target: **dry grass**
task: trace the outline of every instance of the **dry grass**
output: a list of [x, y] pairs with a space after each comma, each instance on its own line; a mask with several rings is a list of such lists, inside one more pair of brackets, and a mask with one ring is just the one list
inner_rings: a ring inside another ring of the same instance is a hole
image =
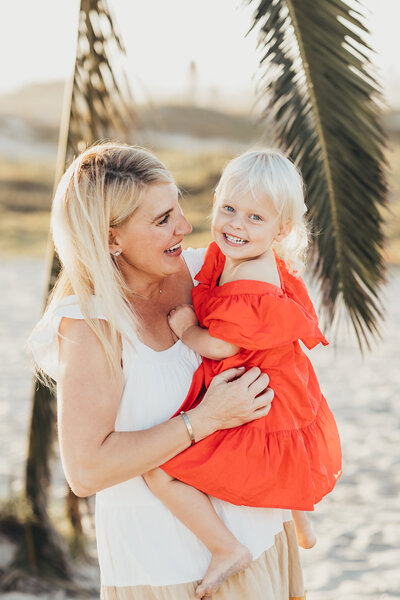
[[[0, 165], [0, 255], [44, 256], [48, 237], [49, 215], [53, 185], [54, 164], [41, 162], [22, 163], [2, 161]], [[157, 154], [165, 163], [172, 172], [182, 191], [182, 207], [193, 226], [193, 233], [185, 239], [186, 246], [206, 246], [210, 240], [210, 222], [208, 218], [211, 208], [213, 192], [221, 171], [231, 156], [226, 153], [215, 153], [199, 154], [173, 150], [156, 150]], [[400, 141], [392, 140], [388, 158], [390, 170], [389, 183], [390, 191], [386, 230], [388, 239], [385, 255], [390, 263], [400, 264]]]
[[41, 257], [45, 255], [46, 245], [49, 233], [50, 217], [49, 211], [41, 211], [25, 213], [16, 212], [0, 208], [0, 256], [15, 256], [17, 255], [33, 257]]
[[[54, 163], [23, 163], [2, 161], [0, 165], [0, 256], [44, 256], [48, 239], [49, 221], [49, 212], [53, 187]], [[182, 193], [182, 206], [193, 227], [193, 234], [186, 238], [186, 246], [207, 245], [210, 240], [208, 215], [210, 211], [214, 189], [223, 168], [232, 155], [221, 153], [203, 155], [173, 151], [161, 150], [156, 153], [170, 169], [179, 185]]]

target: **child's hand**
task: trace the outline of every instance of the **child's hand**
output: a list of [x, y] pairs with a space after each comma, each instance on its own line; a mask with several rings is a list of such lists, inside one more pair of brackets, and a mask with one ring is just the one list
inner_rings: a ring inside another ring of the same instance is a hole
[[198, 326], [198, 321], [196, 315], [192, 306], [187, 304], [183, 305], [179, 305], [171, 310], [168, 315], [168, 322], [170, 327], [175, 334], [181, 339], [185, 331], [189, 328], [193, 326]]

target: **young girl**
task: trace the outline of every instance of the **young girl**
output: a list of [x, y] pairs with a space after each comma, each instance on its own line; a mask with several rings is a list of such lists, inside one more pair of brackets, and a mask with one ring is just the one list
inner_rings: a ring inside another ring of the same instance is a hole
[[250, 553], [223, 524], [215, 512], [207, 494], [238, 505], [292, 509], [300, 544], [304, 547], [314, 546], [315, 537], [303, 511], [310, 510], [333, 488], [341, 473], [340, 443], [335, 421], [320, 390], [312, 365], [299, 344], [299, 339], [310, 349], [319, 343], [328, 344], [318, 327], [317, 317], [300, 275], [304, 267], [302, 257], [308, 244], [302, 179], [294, 164], [278, 151], [252, 151], [232, 160], [223, 172], [215, 193], [212, 226], [214, 241], [207, 250], [203, 267], [196, 277], [199, 284], [191, 292], [195, 311], [188, 305], [176, 307], [170, 314], [169, 322], [172, 329], [186, 344], [204, 357], [184, 404], [180, 409], [194, 444], [195, 439], [185, 412], [200, 402], [204, 390], [216, 374], [234, 366], [258, 367], [268, 375], [275, 394], [270, 414], [244, 426], [214, 433], [145, 476], [147, 484], [168, 507], [210, 550], [212, 557], [208, 570], [196, 593], [199, 598], [212, 594], [226, 578], [247, 566], [251, 559]]

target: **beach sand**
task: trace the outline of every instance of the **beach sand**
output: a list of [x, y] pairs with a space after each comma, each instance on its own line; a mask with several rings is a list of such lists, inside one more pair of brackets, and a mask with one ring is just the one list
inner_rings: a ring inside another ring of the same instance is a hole
[[[362, 357], [355, 342], [341, 336], [341, 342], [312, 350], [311, 356], [323, 390], [337, 419], [343, 447], [343, 475], [332, 494], [322, 501], [311, 516], [319, 540], [313, 550], [301, 551], [308, 600], [379, 600], [400, 599], [400, 299], [400, 270], [391, 269], [385, 295], [386, 322], [382, 330], [383, 339]], [[42, 260], [17, 258], [7, 261], [0, 259], [0, 417], [0, 499], [17, 494], [21, 488], [30, 412], [31, 379], [29, 362], [24, 351], [24, 344], [33, 325], [40, 315], [45, 279], [45, 266]], [[1, 596], [6, 600], [28, 600], [32, 597], [66, 599], [65, 592], [40, 596], [11, 592]], [[0, 538], [0, 569], [5, 568], [10, 558], [12, 547], [5, 539]], [[65, 487], [58, 468], [54, 488], [54, 498], [63, 498]], [[90, 577], [97, 578], [97, 568], [91, 568]]]

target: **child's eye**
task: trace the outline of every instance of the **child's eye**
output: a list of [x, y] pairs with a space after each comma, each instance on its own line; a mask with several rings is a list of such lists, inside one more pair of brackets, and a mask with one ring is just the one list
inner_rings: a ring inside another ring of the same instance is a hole
[[226, 205], [223, 207], [225, 211], [230, 212], [234, 212], [234, 208], [233, 207], [229, 205]]
[[256, 214], [252, 214], [251, 216], [250, 214], [250, 219], [256, 221], [261, 221], [262, 219], [262, 217], [261, 216]]

